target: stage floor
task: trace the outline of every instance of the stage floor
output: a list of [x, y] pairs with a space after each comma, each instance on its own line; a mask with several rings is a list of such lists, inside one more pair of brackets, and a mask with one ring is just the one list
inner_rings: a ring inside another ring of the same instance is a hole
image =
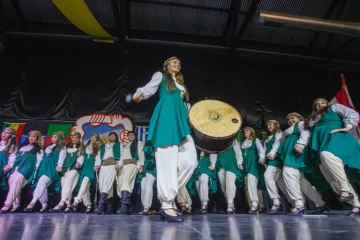
[[244, 214], [240, 215], [223, 215], [215, 214], [186, 216], [183, 224], [161, 222], [159, 216], [140, 216], [102, 215], [73, 213], [67, 214], [53, 214], [49, 213], [43, 214], [36, 213], [28, 214], [21, 213], [0, 215], [0, 239], [20, 239], [24, 240], [31, 239], [65, 239], [69, 240], [88, 239], [162, 239], [166, 240], [173, 239], [220, 239], [224, 240], [229, 239], [239, 240], [244, 239], [275, 239], [279, 240], [288, 239], [299, 239], [303, 240], [312, 239], [332, 239], [351, 240], [360, 239], [360, 217], [346, 217], [344, 211], [332, 211], [329, 215], [321, 216], [290, 217], [285, 215], [270, 216], [263, 214], [257, 216]]

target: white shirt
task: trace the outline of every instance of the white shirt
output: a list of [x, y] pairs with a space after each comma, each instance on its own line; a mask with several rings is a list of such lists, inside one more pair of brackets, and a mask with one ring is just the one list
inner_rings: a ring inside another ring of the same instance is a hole
[[[311, 133], [308, 130], [304, 129], [304, 121], [300, 121], [297, 126], [299, 131], [300, 135], [297, 141], [297, 143], [301, 144], [305, 146], [307, 146], [309, 142]], [[288, 136], [292, 134], [294, 131], [295, 123], [294, 125], [290, 127], [283, 132], [282, 139], [283, 140]]]
[[[258, 138], [257, 137], [255, 141], [257, 151], [259, 156], [259, 157], [264, 159], [265, 157], [265, 151], [263, 146]], [[242, 149], [246, 149], [251, 147], [252, 145], [253, 140], [247, 139], [245, 139], [242, 144], [241, 147]]]
[[[139, 166], [144, 165], [144, 160], [145, 158], [143, 149], [143, 145], [141, 141], [138, 141], [138, 146], [137, 144], [138, 152], [138, 157], [139, 155], [138, 163], [137, 165]], [[131, 150], [130, 152], [132, 142], [123, 145], [123, 149], [122, 153], [123, 155], [123, 159], [132, 159]]]
[[[57, 164], [58, 166], [62, 167], [66, 157], [66, 151], [67, 151], [65, 147], [63, 147], [59, 152], [59, 158]], [[53, 144], [49, 146], [45, 149], [45, 154], [49, 154], [52, 153], [53, 150], [56, 146], [56, 144]]]
[[274, 157], [275, 155], [276, 154], [282, 140], [282, 136], [283, 132], [281, 130], [280, 132], [273, 134], [267, 137], [267, 139], [265, 141], [265, 149], [267, 149], [269, 142], [273, 139], [271, 138], [275, 137], [274, 144], [273, 142], [272, 148], [269, 153], [270, 155], [271, 153]]
[[[15, 149], [9, 154], [8, 159], [8, 163], [10, 167], [11, 168], [12, 168], [16, 159], [17, 148], [15, 146]], [[0, 142], [0, 151], [1, 151], [5, 150], [6, 146], [6, 142], [2, 140]]]
[[[37, 169], [43, 157], [44, 153], [45, 152], [41, 149], [36, 155], [37, 160], [36, 165], [36, 169]], [[19, 152], [27, 152], [32, 150], [34, 146], [35, 145], [27, 144], [29, 145], [22, 146], [19, 150]]]

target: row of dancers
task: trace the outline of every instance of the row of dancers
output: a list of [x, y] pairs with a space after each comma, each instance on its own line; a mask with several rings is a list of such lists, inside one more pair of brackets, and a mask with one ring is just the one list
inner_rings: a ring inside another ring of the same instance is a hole
[[[357, 112], [340, 104], [331, 104], [323, 98], [314, 101], [312, 114], [306, 121], [299, 113], [290, 113], [287, 117], [289, 128], [282, 132], [279, 124], [275, 119], [266, 123], [270, 134], [263, 147], [256, 137], [253, 129], [248, 127], [244, 129], [245, 140], [239, 144], [235, 140], [232, 147], [222, 154], [206, 154], [198, 160], [197, 153], [188, 122], [189, 94], [184, 84], [184, 78], [181, 72], [181, 61], [176, 57], [171, 57], [164, 62], [162, 71], [156, 72], [149, 83], [137, 90], [133, 97], [134, 102], [141, 102], [158, 92], [160, 97], [150, 121], [148, 137], [144, 146], [129, 132], [129, 140], [133, 139], [130, 145], [117, 142], [117, 135], [113, 133], [109, 134], [109, 143], [101, 145], [95, 143], [100, 140], [95, 134], [82, 150], [81, 137], [77, 132], [72, 137], [66, 149], [61, 131], [53, 134], [51, 146], [47, 147], [42, 155], [41, 134], [37, 131], [30, 132], [28, 145], [20, 147], [16, 156], [9, 156], [16, 150], [7, 143], [3, 155], [9, 159], [4, 166], [3, 177], [13, 171], [9, 178], [9, 195], [1, 211], [6, 212], [17, 207], [19, 193], [26, 182], [32, 182], [35, 186], [32, 202], [23, 210], [30, 213], [38, 200], [41, 204], [43, 213], [47, 208], [47, 189], [51, 186], [55, 188], [61, 187], [61, 200], [55, 208], [48, 210], [54, 212], [76, 210], [81, 200], [88, 208], [89, 204], [89, 190], [91, 182], [98, 181], [100, 195], [95, 212], [101, 214], [112, 208], [110, 201], [113, 196], [113, 185], [116, 180], [117, 194], [121, 198], [118, 213], [128, 214], [131, 210], [130, 197], [138, 173], [146, 173], [141, 182], [142, 190], [141, 194], [144, 207], [144, 215], [149, 210], [151, 203], [152, 186], [156, 180], [157, 196], [161, 204], [160, 216], [162, 220], [172, 222], [183, 222], [182, 212], [176, 208], [176, 198], [187, 211], [188, 190], [197, 189], [202, 203], [202, 212], [207, 213], [208, 193], [217, 180], [227, 200], [227, 213], [234, 213], [234, 200], [237, 183], [245, 184], [251, 204], [250, 213], [257, 213], [259, 209], [258, 187], [264, 185], [273, 203], [270, 213], [276, 213], [282, 210], [279, 198], [278, 186], [293, 206], [288, 215], [299, 215], [307, 213], [304, 203], [306, 196], [317, 204], [319, 214], [329, 208], [312, 185], [319, 181], [326, 181], [339, 196], [339, 200], [351, 204], [353, 208], [350, 215], [360, 215], [360, 204], [351, 183], [357, 183], [360, 167], [360, 148], [358, 140], [348, 132], [357, 127], [359, 116]], [[304, 176], [304, 172], [313, 175], [316, 180], [311, 184]], [[79, 192], [71, 204], [71, 197], [75, 187], [79, 185]], [[33, 162], [33, 175], [25, 163]], [[6, 129], [4, 134], [13, 135], [10, 129]]]

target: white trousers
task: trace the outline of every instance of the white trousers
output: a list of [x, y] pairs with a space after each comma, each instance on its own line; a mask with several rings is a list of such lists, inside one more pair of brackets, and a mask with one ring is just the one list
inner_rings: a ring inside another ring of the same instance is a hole
[[120, 198], [121, 196], [121, 192], [123, 191], [127, 191], [131, 193], [132, 193], [134, 186], [136, 178], [137, 172], [138, 172], [137, 165], [133, 164], [126, 164], [128, 165], [123, 165], [120, 169], [117, 178], [117, 193]]
[[304, 174], [299, 171], [299, 169], [284, 164], [283, 172], [283, 176], [285, 183], [287, 192], [294, 203], [296, 208], [300, 208], [304, 206], [305, 200], [303, 194], [311, 200], [316, 203], [316, 205], [320, 207], [325, 206], [326, 203], [323, 201], [321, 195], [314, 189], [310, 183], [304, 176]]
[[203, 205], [207, 205], [209, 200], [209, 176], [206, 174], [201, 174], [199, 177], [199, 178], [195, 185], [200, 198], [200, 200]]
[[107, 199], [113, 197], [113, 186], [114, 182], [116, 179], [117, 173], [115, 169], [115, 165], [111, 165], [109, 166], [101, 166], [99, 176], [99, 189], [100, 193], [106, 193], [108, 194]]
[[246, 181], [246, 187], [249, 198], [251, 202], [251, 206], [254, 207], [258, 207], [259, 203], [259, 199], [258, 192], [259, 192], [257, 188], [258, 183], [258, 179], [253, 175], [251, 174], [247, 174]]
[[283, 193], [288, 201], [288, 202], [292, 202], [288, 193], [286, 189], [284, 180], [281, 174], [282, 170], [276, 167], [268, 165], [264, 174], [264, 177], [266, 186], [270, 199], [272, 199], [274, 205], [280, 205], [280, 196], [278, 192], [278, 186], [280, 189]]
[[52, 182], [50, 178], [44, 175], [42, 175], [39, 179], [33, 194], [33, 198], [31, 202], [31, 204], [34, 204], [39, 200], [43, 207], [48, 205], [47, 204], [48, 198], [48, 194], [47, 187], [51, 185]]
[[74, 170], [69, 170], [71, 171], [66, 171], [63, 177], [61, 177], [61, 201], [65, 202], [66, 204], [70, 204], [72, 197], [73, 192], [76, 187], [77, 183], [78, 183], [79, 175], [78, 171]]
[[144, 208], [148, 209], [150, 208], [152, 204], [153, 194], [153, 186], [156, 179], [152, 174], [146, 173], [146, 176], [142, 179], [141, 184], [141, 200]]
[[13, 209], [17, 209], [20, 205], [20, 197], [22, 188], [27, 184], [27, 181], [22, 174], [20, 174], [16, 169], [15, 172], [11, 174], [8, 181], [9, 185], [9, 189], [6, 200], [4, 204], [4, 205], [13, 207]]
[[183, 143], [178, 146], [176, 145], [166, 146], [161, 148], [157, 148], [155, 152], [157, 172], [157, 183], [158, 197], [162, 205], [162, 209], [168, 209], [172, 208], [172, 204], [174, 200], [178, 193], [178, 190], [185, 186], [188, 181], [192, 175], [197, 166], [197, 155], [195, 145], [192, 138], [189, 134]]
[[192, 203], [192, 200], [186, 187], [187, 186], [183, 186], [183, 187], [179, 189], [177, 196], [177, 201], [181, 206], [185, 206], [186, 208], [191, 207]]
[[90, 189], [91, 183], [88, 177], [84, 177], [81, 184], [79, 191], [77, 195], [74, 199], [74, 203], [77, 204], [81, 203], [82, 202], [85, 204], [83, 205], [87, 207], [91, 206], [90, 193]]
[[236, 183], [235, 185], [236, 179], [236, 175], [233, 173], [229, 171], [225, 171], [222, 167], [218, 172], [218, 176], [221, 188], [224, 194], [228, 204], [233, 204], [236, 193]]
[[354, 207], [360, 207], [359, 199], [355, 191], [349, 182], [347, 178], [342, 160], [331, 153], [326, 151], [320, 152], [320, 161], [321, 159], [320, 169], [322, 173], [327, 181], [331, 186], [334, 192], [339, 195], [343, 192], [348, 192], [354, 194], [354, 200], [347, 202]]

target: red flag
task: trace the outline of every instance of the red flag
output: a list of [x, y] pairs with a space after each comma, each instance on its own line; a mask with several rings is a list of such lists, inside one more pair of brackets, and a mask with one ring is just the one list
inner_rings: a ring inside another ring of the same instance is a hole
[[[355, 110], [355, 108], [352, 101], [350, 96], [348, 90], [345, 78], [343, 74], [341, 74], [342, 87], [337, 93], [334, 98], [330, 101], [330, 104], [338, 103]], [[358, 125], [358, 128], [360, 128], [360, 122]], [[360, 131], [358, 134], [358, 137], [360, 137]]]
[[335, 96], [330, 102], [330, 104], [338, 103], [346, 106], [355, 110], [355, 108], [353, 104], [350, 96], [348, 90], [346, 82], [344, 75], [341, 74], [342, 86], [341, 90], [339, 90]]

